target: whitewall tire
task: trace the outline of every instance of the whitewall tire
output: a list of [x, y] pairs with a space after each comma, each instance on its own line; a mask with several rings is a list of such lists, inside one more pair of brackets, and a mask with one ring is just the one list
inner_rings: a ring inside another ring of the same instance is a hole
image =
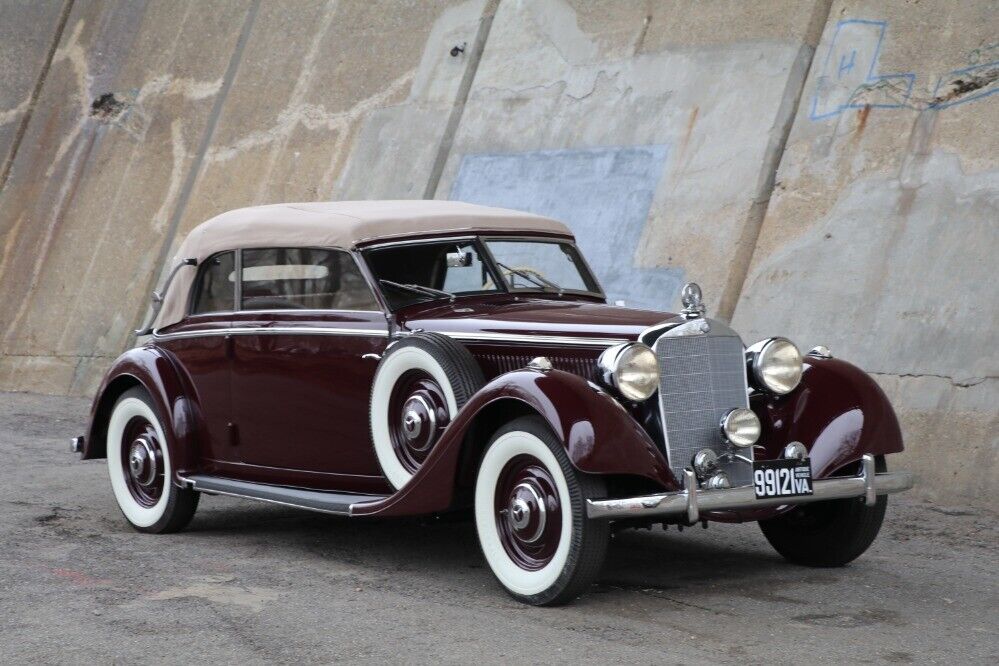
[[162, 422], [147, 392], [139, 386], [125, 392], [117, 401], [110, 416], [107, 432], [107, 464], [112, 490], [121, 512], [132, 526], [139, 531], [159, 533], [177, 531], [187, 525], [197, 507], [198, 493], [177, 487], [173, 482], [173, 468]]
[[603, 479], [577, 472], [570, 463], [563, 447], [540, 416], [516, 418], [494, 434], [480, 463], [474, 494], [474, 512], [477, 532], [484, 556], [497, 580], [514, 598], [535, 605], [554, 605], [570, 601], [586, 590], [598, 574], [604, 559], [609, 538], [609, 525], [604, 521], [589, 521], [585, 515], [585, 499], [604, 496]]
[[447, 337], [435, 334], [417, 334], [392, 345], [382, 359], [374, 377], [370, 406], [370, 426], [375, 453], [385, 476], [394, 488], [399, 489], [406, 485], [426, 460], [440, 436], [462, 406], [484, 383], [481, 370], [468, 351], [461, 345]]

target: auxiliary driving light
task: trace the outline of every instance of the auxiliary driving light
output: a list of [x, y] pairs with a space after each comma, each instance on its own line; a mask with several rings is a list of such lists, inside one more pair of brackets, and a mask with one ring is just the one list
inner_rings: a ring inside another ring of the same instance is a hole
[[736, 408], [729, 411], [722, 417], [720, 425], [722, 437], [734, 446], [741, 448], [751, 446], [757, 442], [761, 433], [761, 425], [759, 419], [752, 410], [744, 408]]
[[695, 472], [698, 478], [706, 478], [717, 469], [718, 456], [712, 449], [704, 449], [697, 452], [692, 459], [692, 464]]

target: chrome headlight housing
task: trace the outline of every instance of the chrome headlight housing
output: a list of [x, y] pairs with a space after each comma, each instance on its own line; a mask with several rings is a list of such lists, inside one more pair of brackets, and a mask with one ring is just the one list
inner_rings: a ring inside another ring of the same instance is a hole
[[633, 401], [643, 401], [652, 396], [658, 388], [659, 378], [658, 364], [654, 352], [646, 344], [631, 342], [610, 347], [603, 352], [598, 359], [599, 377], [604, 385], [613, 390], [625, 399]]
[[784, 337], [774, 337], [756, 343], [747, 350], [754, 380], [757, 387], [779, 395], [787, 394], [794, 390], [800, 382], [803, 371], [802, 355], [795, 345]]

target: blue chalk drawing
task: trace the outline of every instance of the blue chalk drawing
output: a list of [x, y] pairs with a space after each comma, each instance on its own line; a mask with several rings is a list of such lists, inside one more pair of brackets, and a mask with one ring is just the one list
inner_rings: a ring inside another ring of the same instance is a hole
[[972, 66], [954, 70], [938, 78], [932, 97], [920, 100], [911, 97], [916, 75], [912, 73], [875, 74], [887, 27], [887, 22], [857, 19], [847, 19], [838, 22], [818, 77], [809, 115], [812, 120], [819, 120], [839, 115], [844, 109], [865, 107], [878, 108], [943, 109], [988, 97], [999, 91], [999, 86], [985, 86], [980, 90], [962, 94], [959, 98], [948, 100], [940, 99], [942, 87], [953, 83], [968, 75], [979, 75], [999, 68], [999, 60], [979, 64], [980, 60], [994, 56], [998, 43], [976, 49], [968, 55]]
[[[846, 19], [838, 22], [831, 42], [823, 63], [822, 72], [817, 79], [816, 90], [812, 100], [810, 115], [811, 120], [818, 120], [839, 115], [844, 109], [868, 106], [874, 108], [898, 108], [906, 106], [915, 80], [915, 73], [876, 74], [878, 60], [887, 28], [887, 22], [857, 19]], [[862, 102], [857, 99], [859, 93], [863, 93], [865, 98]]]
[[566, 223], [573, 231], [580, 247], [605, 290], [609, 301], [623, 300], [629, 306], [668, 310], [683, 281], [683, 270], [675, 268], [637, 268], [633, 262], [668, 153], [666, 145], [639, 146], [537, 151], [505, 154], [471, 154], [464, 156], [450, 193], [452, 200], [510, 208], [556, 218]]
[[[938, 95], [938, 93], [945, 80], [951, 82], [963, 76], [970, 74], [979, 73], [999, 68], [999, 60], [952, 71], [940, 77], [937, 82], [933, 95], [935, 99]], [[934, 108], [941, 109], [978, 100], [999, 92], [999, 86], [992, 86], [964, 96], [959, 99], [937, 102], [930, 105]]]

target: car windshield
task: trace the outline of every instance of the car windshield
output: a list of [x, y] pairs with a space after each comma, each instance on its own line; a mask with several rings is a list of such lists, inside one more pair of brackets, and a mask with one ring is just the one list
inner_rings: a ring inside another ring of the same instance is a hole
[[512, 291], [538, 291], [557, 294], [568, 292], [600, 294], [600, 289], [572, 243], [548, 239], [509, 239], [493, 238], [407, 243], [368, 250], [363, 254], [391, 309], [395, 310], [415, 303], [464, 295]]
[[499, 290], [492, 271], [483, 259], [481, 247], [477, 240], [466, 240], [405, 244], [370, 250], [365, 253], [365, 257], [392, 310], [417, 302], [473, 293], [495, 292]]
[[599, 294], [600, 290], [575, 247], [571, 243], [548, 240], [527, 240], [487, 239], [485, 243], [508, 288], [512, 291], [527, 290], [553, 292], [586, 292]]

